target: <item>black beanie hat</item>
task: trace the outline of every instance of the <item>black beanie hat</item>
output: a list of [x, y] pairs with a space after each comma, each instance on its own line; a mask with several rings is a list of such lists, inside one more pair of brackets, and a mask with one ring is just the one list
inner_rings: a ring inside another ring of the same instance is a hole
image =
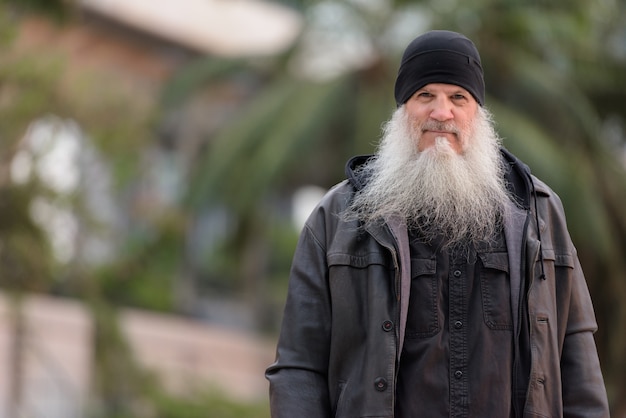
[[484, 103], [485, 91], [483, 75], [479, 53], [471, 40], [459, 33], [448, 31], [437, 30], [428, 32], [414, 39], [407, 47], [402, 58], [395, 85], [395, 97], [397, 105], [401, 106], [418, 90], [430, 83], [442, 83], [458, 85], [466, 89], [482, 107]]

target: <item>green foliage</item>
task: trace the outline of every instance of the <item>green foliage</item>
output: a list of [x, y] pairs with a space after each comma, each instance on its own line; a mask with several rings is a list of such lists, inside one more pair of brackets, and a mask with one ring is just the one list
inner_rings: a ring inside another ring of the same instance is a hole
[[176, 397], [162, 393], [154, 397], [154, 407], [157, 412], [156, 416], [160, 418], [270, 418], [269, 408], [266, 402], [244, 402], [232, 400], [215, 390], [208, 390], [204, 392], [197, 393], [192, 396], [180, 397]]
[[68, 19], [76, 0], [0, 0], [0, 7], [5, 9], [8, 5], [21, 12], [39, 12], [44, 13], [58, 21], [63, 21]]
[[2, 273], [0, 277], [0, 288], [16, 292], [22, 292], [26, 291], [37, 292], [48, 291], [51, 286], [51, 276], [54, 266], [50, 249], [43, 233], [32, 221], [28, 215], [29, 196], [23, 189], [6, 186], [0, 188], [0, 193], [3, 197], [0, 206], [0, 266], [2, 266]]
[[94, 345], [95, 353], [94, 360], [95, 370], [93, 382], [95, 391], [94, 397], [98, 406], [98, 412], [93, 416], [118, 417], [132, 416], [141, 417], [137, 412], [137, 406], [138, 400], [142, 399], [146, 386], [153, 384], [150, 376], [137, 365], [129, 346], [120, 328], [116, 309], [102, 299], [96, 287], [89, 285], [90, 291], [88, 297], [94, 323]]
[[[0, 205], [0, 263], [3, 271], [0, 287], [14, 291], [46, 291], [50, 289], [54, 278], [55, 265], [52, 254], [44, 233], [33, 221], [30, 216], [30, 207], [34, 195], [50, 193], [34, 182], [21, 186], [11, 183], [9, 164], [28, 125], [33, 118], [41, 114], [46, 103], [55, 101], [51, 89], [58, 75], [59, 65], [55, 59], [39, 61], [44, 65], [35, 70], [33, 61], [29, 59], [15, 59], [3, 53], [0, 57], [0, 192], [3, 196]], [[2, 26], [2, 32], [11, 33], [12, 27], [6, 20], [7, 26]], [[12, 37], [7, 37], [1, 42], [8, 42]]]
[[54, 89], [62, 69], [62, 63], [55, 57], [18, 57], [7, 54], [1, 54], [0, 60], [0, 162], [7, 163], [10, 159], [27, 127], [33, 119], [45, 115], [50, 106], [59, 106], [59, 99]]
[[162, 215], [142, 234], [135, 233], [131, 238], [119, 259], [114, 263], [103, 267], [95, 273], [94, 279], [98, 281], [102, 295], [107, 300], [119, 306], [130, 306], [159, 311], [171, 312], [176, 310], [173, 291], [174, 281], [177, 277], [182, 258], [185, 225], [179, 214], [172, 213], [168, 216]]
[[244, 67], [243, 63], [238, 61], [222, 60], [210, 57], [204, 57], [195, 61], [184, 67], [175, 74], [170, 81], [164, 88], [161, 95], [161, 105], [166, 109], [172, 108], [183, 105], [185, 101], [200, 89], [206, 88], [206, 85], [227, 78], [232, 72], [239, 71]]

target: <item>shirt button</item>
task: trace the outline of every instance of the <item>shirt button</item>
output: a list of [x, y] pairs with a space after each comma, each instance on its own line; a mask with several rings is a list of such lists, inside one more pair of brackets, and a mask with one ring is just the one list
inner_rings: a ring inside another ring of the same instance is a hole
[[454, 277], [458, 278], [459, 277], [460, 277], [462, 273], [461, 272], [460, 270], [455, 270], [453, 273]]
[[394, 325], [392, 321], [388, 320], [385, 320], [382, 325], [382, 329], [386, 332], [393, 330]]
[[375, 389], [378, 391], [385, 391], [388, 385], [387, 380], [381, 377], [377, 377], [375, 381]]
[[454, 323], [454, 327], [457, 329], [461, 329], [463, 327], [463, 323], [461, 321], [457, 321]]
[[459, 370], [455, 371], [454, 375], [456, 379], [461, 379], [463, 375], [463, 372]]

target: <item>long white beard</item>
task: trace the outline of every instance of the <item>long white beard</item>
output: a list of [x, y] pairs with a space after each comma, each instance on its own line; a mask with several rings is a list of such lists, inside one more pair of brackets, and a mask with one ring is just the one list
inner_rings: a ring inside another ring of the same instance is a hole
[[422, 152], [416, 150], [422, 126], [413, 126], [402, 105], [394, 114], [391, 120], [386, 124], [377, 157], [369, 162], [362, 170], [369, 178], [367, 185], [357, 193], [351, 206], [343, 216], [347, 219], [359, 219], [365, 223], [380, 222], [393, 216], [402, 218], [409, 227], [417, 229], [424, 240], [428, 242], [441, 237], [445, 246], [470, 245], [491, 241], [500, 228], [505, 209], [509, 200], [503, 175], [503, 164], [499, 149], [501, 141], [494, 129], [490, 113], [481, 107], [472, 127], [455, 127], [466, 148], [460, 155], [456, 153], [445, 138], [438, 138], [435, 145]]

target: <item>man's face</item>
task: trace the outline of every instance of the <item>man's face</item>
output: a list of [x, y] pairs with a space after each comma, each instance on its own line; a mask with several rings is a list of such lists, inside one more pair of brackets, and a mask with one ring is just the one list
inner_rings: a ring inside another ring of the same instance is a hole
[[455, 85], [439, 83], [431, 83], [416, 91], [410, 99], [406, 102], [405, 107], [413, 127], [417, 130], [416, 135], [419, 139], [418, 148], [420, 152], [439, 144], [447, 142], [450, 148], [458, 154], [464, 153], [468, 146], [468, 140], [471, 136], [471, 128], [477, 114], [478, 104], [474, 98], [466, 89]]

